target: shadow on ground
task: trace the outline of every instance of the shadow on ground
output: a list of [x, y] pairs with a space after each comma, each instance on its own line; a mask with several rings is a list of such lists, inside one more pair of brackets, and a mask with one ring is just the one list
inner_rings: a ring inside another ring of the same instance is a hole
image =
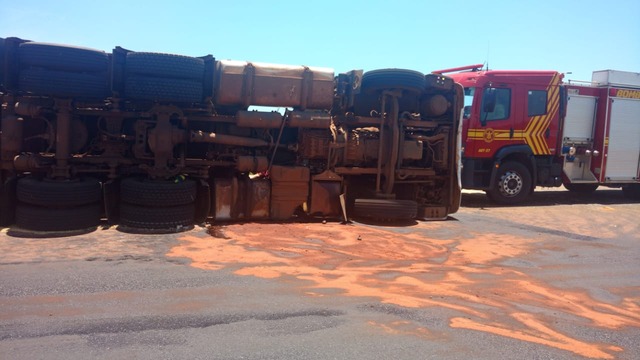
[[515, 205], [507, 205], [497, 204], [488, 199], [484, 192], [474, 191], [465, 191], [462, 195], [462, 206], [472, 208], [518, 207], [537, 206], [570, 205], [585, 204], [613, 205], [616, 204], [639, 204], [640, 200], [625, 197], [620, 189], [599, 189], [592, 193], [588, 194], [575, 193], [562, 189], [538, 188], [525, 202]]

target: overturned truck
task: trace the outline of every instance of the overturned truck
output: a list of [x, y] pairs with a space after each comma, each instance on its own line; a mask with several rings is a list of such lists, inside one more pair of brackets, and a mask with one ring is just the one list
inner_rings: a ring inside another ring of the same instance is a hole
[[176, 229], [208, 221], [259, 220], [285, 220], [301, 214], [329, 218], [361, 217], [382, 220], [442, 218], [457, 211], [460, 202], [458, 137], [464, 89], [447, 77], [401, 69], [386, 69], [364, 72], [357, 70], [335, 75], [333, 69], [218, 60], [211, 56], [193, 57], [160, 53], [136, 52], [117, 47], [111, 52], [9, 38], [0, 40], [1, 152], [1, 212], [3, 224], [34, 231], [69, 231], [94, 227], [106, 219], [110, 224], [143, 229]]

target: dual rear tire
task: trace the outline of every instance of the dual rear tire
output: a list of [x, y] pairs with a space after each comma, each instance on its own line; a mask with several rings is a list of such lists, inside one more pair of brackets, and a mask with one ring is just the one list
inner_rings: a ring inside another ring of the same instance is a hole
[[[16, 186], [16, 194], [15, 223], [18, 228], [30, 231], [55, 232], [64, 232], [95, 229], [100, 223], [103, 211], [101, 183], [95, 179], [52, 180], [33, 177], [26, 177], [18, 180]], [[151, 230], [169, 230], [193, 225], [196, 212], [196, 203], [197, 185], [194, 180], [186, 179], [178, 181], [166, 180], [149, 180], [141, 178], [125, 178], [121, 183], [120, 191], [122, 199], [120, 203], [120, 224], [127, 227]]]
[[19, 90], [36, 95], [47, 95], [57, 97], [96, 99], [103, 99], [109, 95], [108, 67], [108, 56], [105, 52], [93, 49], [36, 42], [26, 42], [19, 45], [18, 53], [21, 69], [19, 75]]
[[122, 179], [120, 186], [121, 199], [120, 204], [120, 225], [130, 228], [149, 230], [172, 230], [193, 225], [195, 219], [196, 205], [197, 185], [195, 181], [190, 179], [166, 180], [153, 180], [142, 178], [133, 177]]
[[90, 229], [97, 227], [100, 223], [102, 211], [102, 191], [100, 182], [96, 179], [84, 178], [69, 180], [59, 180], [39, 179], [35, 177], [26, 177], [18, 180], [16, 187], [16, 197], [17, 201], [15, 215], [15, 223], [19, 228], [32, 231], [63, 232]]
[[199, 58], [163, 53], [131, 52], [126, 55], [125, 71], [126, 75], [125, 86], [125, 95], [133, 99], [157, 101], [173, 101], [189, 103], [202, 101], [203, 96], [205, 65], [203, 60]]

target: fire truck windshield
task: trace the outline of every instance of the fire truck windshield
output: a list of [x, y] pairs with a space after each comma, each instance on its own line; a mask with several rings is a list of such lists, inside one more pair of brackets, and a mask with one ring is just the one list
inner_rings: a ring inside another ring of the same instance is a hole
[[471, 87], [467, 88], [466, 86], [464, 89], [464, 107], [463, 118], [469, 118], [471, 113], [471, 107], [473, 102], [473, 98], [475, 93], [475, 88]]

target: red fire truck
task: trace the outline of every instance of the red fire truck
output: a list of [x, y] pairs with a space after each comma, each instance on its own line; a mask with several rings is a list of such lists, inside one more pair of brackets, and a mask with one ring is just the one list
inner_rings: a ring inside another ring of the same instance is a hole
[[531, 194], [536, 186], [554, 187], [562, 185], [574, 192], [593, 192], [598, 186], [621, 187], [626, 196], [637, 198], [640, 193], [640, 73], [608, 70], [593, 72], [591, 82], [563, 83], [563, 74], [556, 71], [506, 71], [482, 70], [482, 64], [433, 72], [439, 74], [445, 73], [464, 86], [465, 94], [463, 137], [464, 152], [462, 178], [463, 188], [484, 190], [491, 199], [499, 203], [510, 204], [521, 202]]

